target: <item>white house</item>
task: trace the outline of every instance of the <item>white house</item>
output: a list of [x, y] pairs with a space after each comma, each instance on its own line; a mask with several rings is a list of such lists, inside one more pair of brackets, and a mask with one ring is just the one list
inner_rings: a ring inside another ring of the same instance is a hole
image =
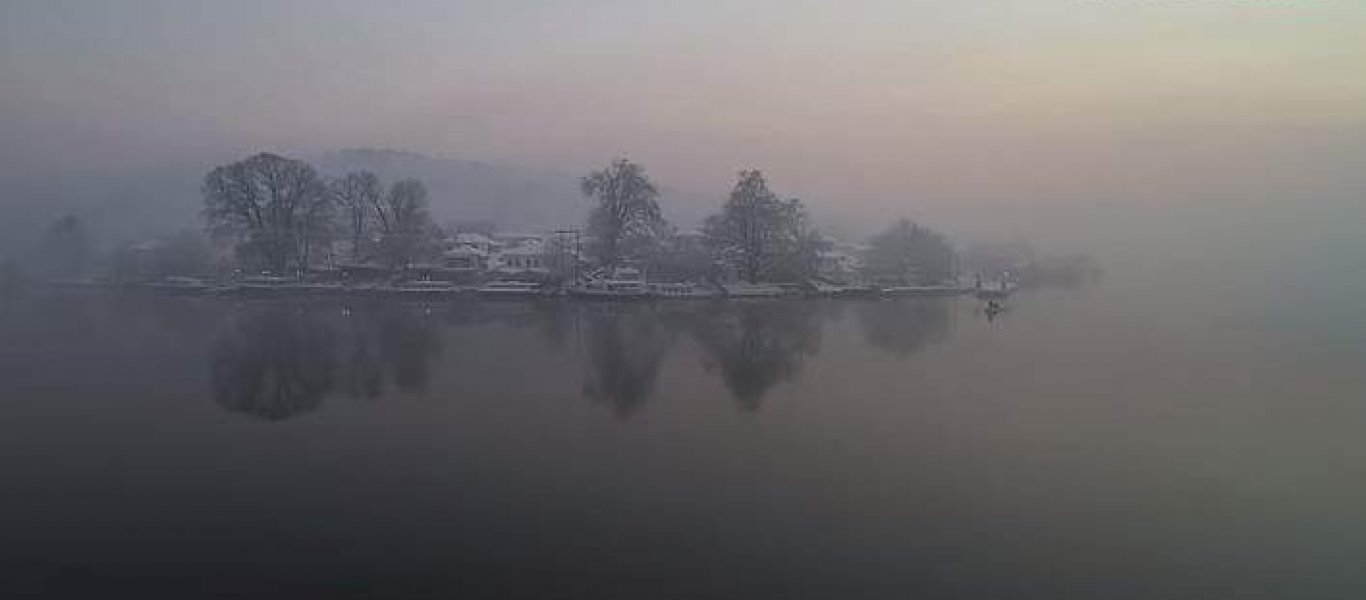
[[478, 233], [458, 233], [447, 240], [448, 247], [453, 248], [463, 247], [475, 250], [487, 256], [492, 254], [500, 248], [501, 244], [488, 236]]
[[865, 245], [840, 241], [827, 236], [823, 239], [827, 246], [819, 252], [817, 259], [817, 272], [820, 277], [827, 279], [847, 282], [855, 278], [861, 270], [863, 263], [863, 257], [868, 250]]
[[507, 272], [533, 272], [542, 274], [550, 272], [547, 263], [544, 242], [538, 238], [532, 238], [520, 244], [505, 248], [495, 256], [494, 266], [496, 270]]
[[489, 254], [474, 247], [462, 245], [458, 245], [443, 252], [440, 263], [443, 268], [460, 271], [475, 271], [482, 272], [488, 268], [489, 260]]

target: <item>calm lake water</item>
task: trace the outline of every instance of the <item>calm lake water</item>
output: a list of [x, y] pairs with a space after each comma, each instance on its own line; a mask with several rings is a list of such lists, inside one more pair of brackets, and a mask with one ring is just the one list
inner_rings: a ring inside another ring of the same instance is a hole
[[1366, 353], [1351, 334], [1331, 344], [1296, 324], [1316, 321], [1312, 307], [1245, 311], [1175, 295], [1140, 299], [1104, 285], [1088, 289], [1026, 293], [1012, 299], [1009, 312], [989, 321], [974, 300], [827, 301], [649, 304], [236, 302], [201, 299], [29, 295], [0, 309], [0, 584], [10, 597], [191, 597], [906, 598], [1358, 598], [1366, 596]]

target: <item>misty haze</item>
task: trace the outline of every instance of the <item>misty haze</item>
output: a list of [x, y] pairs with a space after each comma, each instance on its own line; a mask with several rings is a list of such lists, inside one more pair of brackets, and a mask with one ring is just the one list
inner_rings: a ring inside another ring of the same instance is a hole
[[1366, 5], [1350, 2], [980, 0], [975, 2], [749, 0], [540, 2], [476, 0], [0, 1], [0, 598], [701, 598], [1360, 599], [1366, 592], [1366, 252]]

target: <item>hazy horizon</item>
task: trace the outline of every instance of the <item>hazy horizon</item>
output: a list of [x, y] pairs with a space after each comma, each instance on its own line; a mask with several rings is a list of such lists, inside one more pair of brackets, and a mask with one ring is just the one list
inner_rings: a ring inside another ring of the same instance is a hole
[[[184, 182], [93, 193], [84, 201], [114, 212], [124, 196], [182, 189], [190, 216], [197, 212], [196, 183], [208, 167], [265, 149], [310, 158], [346, 147], [381, 147], [575, 177], [622, 155], [643, 163], [664, 189], [665, 213], [693, 218], [717, 206], [740, 168], [762, 168], [780, 193], [803, 198], [830, 230], [863, 234], [898, 216], [911, 217], [968, 239], [1028, 239], [1043, 247], [1125, 256], [1140, 248], [1165, 261], [1211, 252], [1258, 260], [1361, 252], [1352, 227], [1366, 203], [1366, 82], [1358, 74], [1366, 54], [1366, 6], [1337, 2], [1099, 2], [991, 0], [968, 5], [944, 2], [696, 2], [681, 6], [600, 1], [548, 7], [536, 2], [266, 2], [252, 3], [122, 2], [96, 6], [80, 2], [8, 3], [0, 9], [0, 79], [6, 81], [0, 112], [0, 171], [14, 182], [0, 207], [14, 219], [35, 219], [74, 194], [60, 185], [172, 172]], [[583, 202], [571, 188], [564, 202]]]

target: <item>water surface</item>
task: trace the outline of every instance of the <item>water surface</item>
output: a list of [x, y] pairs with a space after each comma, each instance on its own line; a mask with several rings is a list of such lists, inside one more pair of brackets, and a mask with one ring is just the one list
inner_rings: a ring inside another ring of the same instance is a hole
[[1273, 318], [1212, 303], [1140, 299], [1105, 288], [1025, 293], [993, 320], [972, 300], [824, 301], [647, 304], [239, 302], [186, 298], [29, 294], [0, 308], [0, 533], [0, 584], [18, 593], [55, 597], [142, 595], [636, 598], [1360, 598], [1366, 589], [1360, 558], [1366, 555], [1366, 383], [1359, 344], [1317, 345], [1280, 312]]

